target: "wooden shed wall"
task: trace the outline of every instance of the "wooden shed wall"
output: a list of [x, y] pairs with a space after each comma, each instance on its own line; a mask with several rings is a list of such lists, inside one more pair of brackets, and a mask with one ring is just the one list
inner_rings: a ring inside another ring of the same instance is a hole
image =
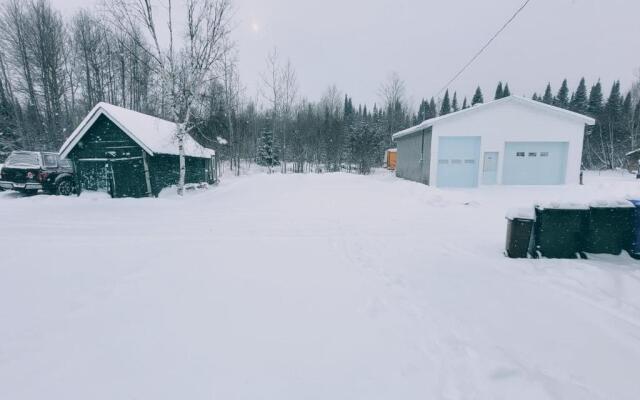
[[[147, 160], [150, 177], [152, 195], [158, 195], [163, 188], [177, 184], [179, 180], [179, 156], [158, 154], [151, 156], [145, 155], [145, 151], [132, 139], [108, 118], [102, 115], [95, 122], [76, 146], [69, 152], [69, 158], [76, 163], [78, 183], [83, 190], [102, 190], [107, 191], [115, 197], [141, 197], [147, 195], [147, 187], [145, 178], [143, 156]], [[186, 157], [186, 183], [210, 182], [212, 164], [211, 160], [206, 158]]]

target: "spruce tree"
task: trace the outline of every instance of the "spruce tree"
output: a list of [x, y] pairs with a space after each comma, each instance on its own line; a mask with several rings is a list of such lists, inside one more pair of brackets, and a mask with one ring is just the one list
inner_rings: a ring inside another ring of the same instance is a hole
[[2, 80], [0, 78], [0, 162], [4, 161], [10, 152], [18, 148], [20, 140], [19, 140], [13, 106], [5, 92], [5, 90], [2, 84]]
[[464, 110], [468, 108], [468, 104], [467, 97], [464, 97], [462, 108], [462, 110]]
[[497, 100], [502, 98], [503, 96], [503, 87], [502, 82], [499, 82], [495, 92], [494, 100]]
[[259, 145], [258, 150], [258, 154], [257, 163], [262, 166], [272, 167], [279, 165], [279, 159], [276, 152], [276, 148], [272, 131], [268, 128], [264, 128], [261, 136]]
[[448, 89], [445, 93], [444, 99], [443, 99], [440, 112], [440, 115], [445, 115], [450, 113], [451, 111], [451, 105], [449, 96], [449, 92]]
[[598, 81], [591, 89], [589, 96], [587, 112], [590, 115], [595, 118], [599, 118], [602, 112], [603, 103], [603, 99], [602, 88], [600, 81]]
[[546, 88], [544, 95], [542, 99], [543, 102], [547, 104], [552, 104], [554, 99], [553, 96], [551, 86], [549, 82]]
[[438, 116], [437, 113], [437, 107], [434, 99], [433, 96], [430, 100], [429, 105], [429, 112], [428, 119], [434, 118]]
[[571, 102], [570, 109], [575, 112], [583, 114], [587, 113], [588, 107], [588, 101], [586, 84], [584, 76], [580, 81], [575, 93]]
[[511, 95], [508, 83], [506, 83], [503, 90], [503, 94], [502, 98], [507, 97], [511, 96]]
[[567, 79], [564, 79], [556, 97], [554, 103], [557, 106], [565, 109], [569, 107], [569, 91], [568, 86]]
[[452, 111], [455, 112], [459, 111], [459, 109], [457, 97], [457, 92], [454, 92], [452, 103]]
[[478, 86], [472, 99], [472, 106], [477, 104], [484, 103], [484, 100], [482, 92], [480, 87]]
[[534, 93], [532, 97], [532, 100], [536, 101], [540, 101], [540, 100], [537, 93]]

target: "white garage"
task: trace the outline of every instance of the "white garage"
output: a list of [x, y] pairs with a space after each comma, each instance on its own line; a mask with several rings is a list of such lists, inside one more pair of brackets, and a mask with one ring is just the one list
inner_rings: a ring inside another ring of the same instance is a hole
[[479, 185], [548, 185], [577, 184], [579, 181], [585, 126], [594, 124], [595, 120], [589, 117], [518, 96], [505, 98], [425, 121], [419, 125], [394, 134], [392, 139], [398, 144], [398, 156], [396, 173], [400, 177], [440, 187], [475, 187]]

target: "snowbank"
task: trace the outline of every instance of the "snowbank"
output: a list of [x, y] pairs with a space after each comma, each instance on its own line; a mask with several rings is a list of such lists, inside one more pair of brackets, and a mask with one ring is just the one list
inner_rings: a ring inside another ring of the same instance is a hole
[[639, 191], [635, 180], [587, 177], [585, 187], [505, 187], [444, 191], [397, 179], [391, 174], [378, 172], [370, 176], [336, 174], [228, 176], [218, 187], [181, 198], [111, 200], [98, 195], [64, 198], [52, 196], [21, 197], [12, 192], [0, 193], [0, 398], [13, 400], [68, 399], [315, 399], [600, 399], [635, 400], [640, 392], [640, 265], [627, 256], [594, 255], [588, 260], [514, 260], [503, 257], [506, 210], [539, 202], [582, 202]]

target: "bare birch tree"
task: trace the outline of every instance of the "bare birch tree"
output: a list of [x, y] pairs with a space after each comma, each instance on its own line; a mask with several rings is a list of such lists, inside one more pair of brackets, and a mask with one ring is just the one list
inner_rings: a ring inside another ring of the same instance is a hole
[[[182, 4], [187, 18], [178, 28], [174, 19], [174, 0], [166, 0], [167, 41], [161, 43], [158, 19], [155, 13], [159, 7], [158, 0], [114, 0], [109, 6], [114, 24], [132, 37], [139, 23], [145, 28], [151, 39], [153, 49], [150, 53], [163, 85], [167, 92], [171, 118], [178, 126], [176, 137], [179, 155], [179, 171], [178, 194], [183, 196], [186, 170], [185, 159], [184, 140], [190, 128], [192, 109], [206, 89], [207, 83], [216, 78], [216, 70], [222, 60], [226, 50], [225, 41], [230, 32], [230, 0], [183, 0]], [[185, 31], [182, 36], [178, 32], [181, 27]]]

